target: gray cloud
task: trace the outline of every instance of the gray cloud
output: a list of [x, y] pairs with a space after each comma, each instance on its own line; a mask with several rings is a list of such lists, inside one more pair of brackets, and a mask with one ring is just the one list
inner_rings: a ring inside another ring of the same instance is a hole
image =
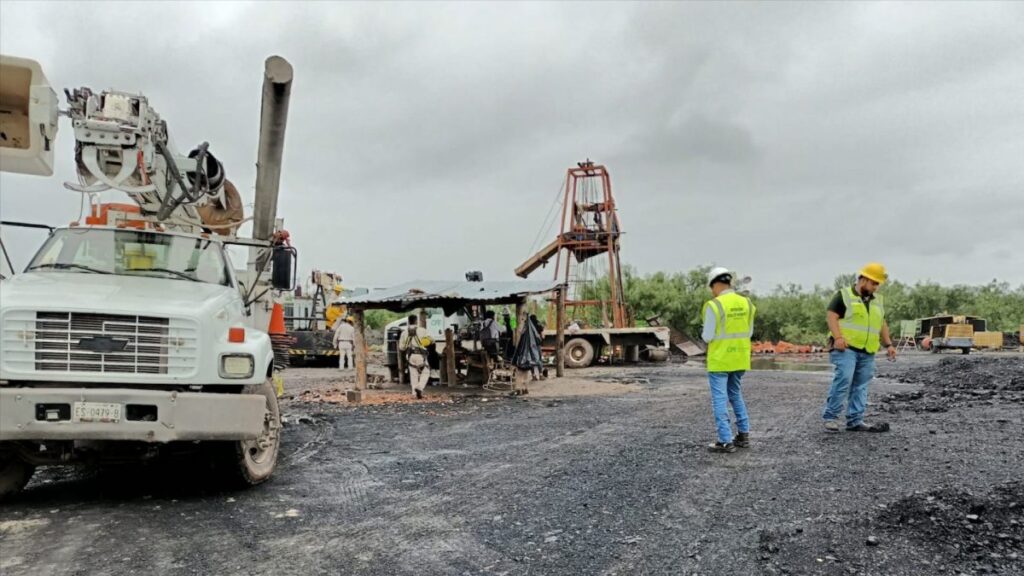
[[[996, 277], [1024, 284], [1024, 104], [1024, 7], [1013, 3], [874, 4], [369, 4], [327, 3], [125, 4], [4, 2], [0, 8], [0, 51], [39, 59], [56, 87], [84, 85], [144, 91], [168, 122], [181, 148], [207, 139], [251, 202], [262, 60], [274, 52], [288, 57], [296, 69], [282, 183], [281, 212], [301, 251], [302, 265], [340, 271], [355, 285], [384, 285], [412, 278], [458, 278], [465, 269], [482, 269], [488, 278], [506, 278], [528, 254], [567, 167], [587, 157], [609, 165], [627, 234], [622, 257], [642, 272], [685, 269], [715, 261], [745, 270], [763, 289], [779, 282], [824, 283], [868, 260], [883, 260], [898, 279], [977, 283]], [[0, 175], [0, 212], [4, 219], [68, 221], [79, 214], [78, 198], [59, 187], [71, 177], [69, 127], [62, 125], [58, 174], [53, 180]], [[4, 237], [24, 261], [37, 240], [5, 229]]]

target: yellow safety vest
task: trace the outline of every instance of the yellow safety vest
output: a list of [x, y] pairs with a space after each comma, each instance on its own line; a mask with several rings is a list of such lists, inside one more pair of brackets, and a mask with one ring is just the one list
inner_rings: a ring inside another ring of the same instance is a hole
[[328, 305], [325, 314], [326, 325], [328, 329], [336, 328], [335, 322], [346, 312], [346, 308], [342, 305], [336, 305], [332, 303]]
[[712, 372], [728, 372], [749, 370], [751, 366], [751, 336], [756, 308], [748, 298], [734, 292], [724, 293], [705, 303], [702, 316], [706, 315], [707, 310], [710, 306], [716, 318], [716, 332], [714, 338], [709, 344], [707, 354], [707, 371]]
[[876, 295], [868, 307], [852, 287], [848, 287], [840, 290], [846, 310], [844, 315], [839, 322], [841, 333], [847, 344], [873, 354], [880, 349], [880, 335], [884, 320], [884, 308], [881, 296]]

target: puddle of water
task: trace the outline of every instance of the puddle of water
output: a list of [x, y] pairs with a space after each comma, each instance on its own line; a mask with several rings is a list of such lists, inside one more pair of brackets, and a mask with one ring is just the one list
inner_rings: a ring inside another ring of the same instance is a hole
[[763, 356], [751, 358], [751, 370], [788, 371], [830, 372], [833, 368], [826, 358], [783, 358], [772, 356]]

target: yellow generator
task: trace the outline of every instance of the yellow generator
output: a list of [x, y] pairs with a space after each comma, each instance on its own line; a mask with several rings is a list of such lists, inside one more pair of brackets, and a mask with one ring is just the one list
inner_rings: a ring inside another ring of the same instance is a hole
[[986, 349], [1001, 350], [1004, 344], [1004, 336], [1002, 332], [975, 332], [973, 336], [973, 346], [977, 349]]
[[930, 339], [930, 348], [933, 353], [937, 353], [945, 349], [958, 349], [964, 354], [969, 354], [974, 344], [974, 336], [976, 332], [984, 332], [988, 321], [977, 317], [965, 315], [941, 315], [920, 320], [921, 332], [926, 339]]

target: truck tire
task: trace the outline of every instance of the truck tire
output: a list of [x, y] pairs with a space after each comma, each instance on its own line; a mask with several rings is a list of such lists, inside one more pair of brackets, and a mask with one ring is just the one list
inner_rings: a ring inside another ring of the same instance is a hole
[[583, 338], [574, 338], [565, 343], [564, 354], [564, 358], [565, 366], [569, 368], [583, 368], [591, 365], [594, 359], [594, 347], [589, 341]]
[[2, 455], [0, 458], [0, 501], [22, 490], [34, 473], [35, 467], [14, 455]]
[[272, 380], [270, 377], [262, 384], [243, 387], [242, 394], [262, 394], [266, 399], [267, 413], [265, 417], [263, 434], [258, 439], [224, 443], [216, 454], [216, 465], [222, 477], [230, 486], [242, 488], [259, 484], [268, 479], [274, 471], [279, 452], [281, 423], [278, 401]]
[[961, 349], [963, 355], [967, 355], [970, 354], [971, 350], [971, 348], [969, 347], [964, 347]]

